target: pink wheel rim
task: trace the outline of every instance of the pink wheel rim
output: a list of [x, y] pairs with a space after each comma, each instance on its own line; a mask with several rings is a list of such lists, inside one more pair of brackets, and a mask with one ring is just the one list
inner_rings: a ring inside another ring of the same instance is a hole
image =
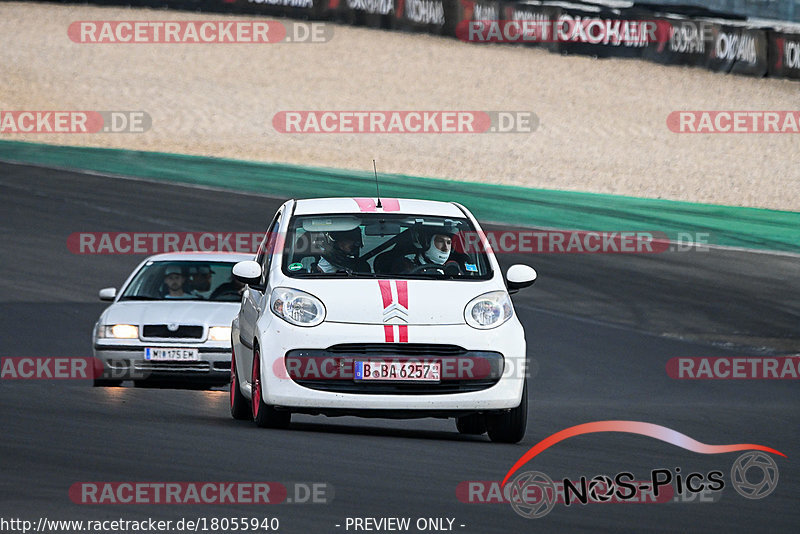
[[260, 355], [258, 350], [254, 350], [253, 358], [252, 397], [252, 406], [253, 416], [257, 417], [261, 402], [260, 379]]

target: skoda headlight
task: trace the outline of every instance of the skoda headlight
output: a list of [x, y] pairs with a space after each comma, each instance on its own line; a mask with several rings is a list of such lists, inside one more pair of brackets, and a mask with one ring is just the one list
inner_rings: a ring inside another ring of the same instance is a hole
[[227, 326], [214, 326], [209, 328], [208, 339], [214, 341], [230, 341], [231, 335], [231, 327]]
[[271, 309], [274, 314], [292, 324], [299, 326], [310, 327], [318, 325], [324, 320], [326, 313], [323, 303], [317, 298], [310, 294], [295, 289], [287, 288], [275, 288], [271, 295]]
[[98, 325], [97, 333], [99, 338], [133, 339], [138, 338], [138, 327], [133, 325], [123, 324], [116, 324], [114, 325]]
[[512, 317], [513, 313], [513, 308], [507, 292], [503, 291], [494, 291], [482, 295], [474, 299], [467, 304], [464, 313], [467, 324], [478, 329], [491, 329], [499, 326]]

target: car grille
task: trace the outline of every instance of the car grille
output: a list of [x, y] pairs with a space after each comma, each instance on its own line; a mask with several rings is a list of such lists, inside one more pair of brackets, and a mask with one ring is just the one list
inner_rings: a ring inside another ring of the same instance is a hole
[[365, 383], [352, 381], [314, 380], [295, 381], [300, 385], [315, 390], [340, 393], [365, 394], [386, 394], [409, 395], [413, 394], [422, 395], [444, 394], [461, 393], [479, 391], [486, 389], [496, 384], [498, 380], [467, 381], [445, 381], [433, 384], [427, 383], [392, 384], [382, 383]]
[[418, 357], [427, 356], [451, 356], [462, 355], [468, 352], [465, 348], [454, 345], [431, 344], [415, 343], [369, 343], [367, 344], [340, 344], [329, 347], [327, 351], [333, 354], [352, 354], [376, 356], [386, 355], [397, 356], [414, 356]]
[[171, 331], [166, 324], [143, 325], [143, 338], [172, 338], [199, 339], [203, 337], [203, 326], [199, 325], [179, 325], [175, 331]]
[[134, 369], [138, 371], [149, 372], [206, 372], [210, 371], [210, 363], [206, 361], [172, 362], [166, 361], [134, 361]]
[[[470, 351], [454, 345], [416, 344], [405, 343], [399, 344], [386, 343], [382, 344], [342, 344], [323, 349], [298, 349], [287, 352], [284, 361], [289, 377], [299, 385], [315, 390], [342, 393], [369, 394], [447, 394], [480, 391], [496, 384], [503, 374], [504, 359], [501, 353], [489, 351]], [[354, 361], [381, 360], [394, 361], [437, 362], [441, 364], [441, 382], [409, 382], [367, 381], [354, 379]]]

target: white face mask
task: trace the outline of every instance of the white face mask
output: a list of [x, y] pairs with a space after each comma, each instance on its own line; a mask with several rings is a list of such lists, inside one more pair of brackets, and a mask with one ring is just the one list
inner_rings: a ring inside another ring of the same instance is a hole
[[450, 253], [449, 251], [445, 252], [435, 247], [434, 243], [434, 239], [432, 237], [431, 242], [429, 247], [425, 253], [425, 257], [434, 263], [441, 265], [445, 263], [449, 257]]

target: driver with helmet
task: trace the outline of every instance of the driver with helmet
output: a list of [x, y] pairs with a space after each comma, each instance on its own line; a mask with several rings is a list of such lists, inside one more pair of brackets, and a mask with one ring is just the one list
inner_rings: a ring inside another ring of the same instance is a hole
[[434, 228], [424, 229], [420, 228], [412, 230], [412, 238], [416, 254], [410, 257], [404, 257], [400, 259], [400, 263], [395, 263], [395, 272], [411, 273], [416, 272], [436, 271], [448, 274], [461, 274], [462, 270], [459, 263], [453, 256], [453, 238], [458, 230], [451, 225], [445, 225]]
[[363, 246], [363, 242], [360, 227], [351, 230], [332, 232], [326, 232], [323, 236], [322, 240], [316, 243], [321, 252], [321, 258], [316, 266], [317, 272], [332, 273], [341, 271], [350, 272], [371, 272], [369, 265], [366, 261], [360, 258], [360, 250]]

